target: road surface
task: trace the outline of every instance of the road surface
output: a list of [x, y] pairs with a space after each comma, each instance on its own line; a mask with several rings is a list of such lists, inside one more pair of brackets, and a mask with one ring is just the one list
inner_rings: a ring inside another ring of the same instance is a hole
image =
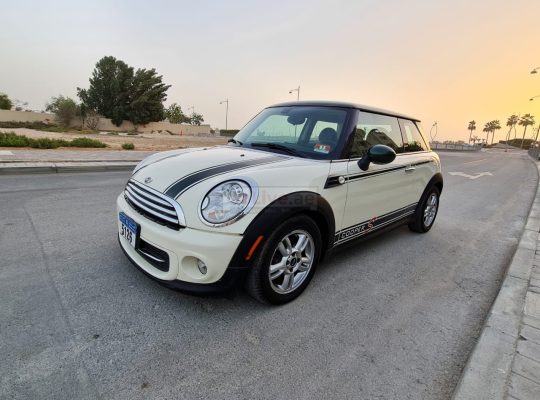
[[442, 153], [445, 183], [439, 215], [433, 229], [426, 235], [413, 234], [405, 227], [339, 252], [320, 266], [309, 288], [295, 302], [278, 308], [261, 305], [242, 294], [232, 298], [197, 298], [171, 291], [151, 281], [131, 266], [116, 243], [115, 199], [129, 176], [124, 172], [11, 176], [0, 177], [0, 399], [143, 399], [166, 398], [189, 399], [434, 399], [449, 398], [471, 351], [521, 233], [537, 184], [536, 169], [523, 153], [483, 152], [474, 154]]

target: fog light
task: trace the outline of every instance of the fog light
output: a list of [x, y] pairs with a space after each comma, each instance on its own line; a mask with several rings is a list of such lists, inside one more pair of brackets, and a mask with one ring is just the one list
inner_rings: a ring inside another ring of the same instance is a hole
[[197, 261], [197, 265], [199, 270], [201, 274], [205, 275], [207, 272], [207, 267], [205, 263], [201, 260], [198, 259]]

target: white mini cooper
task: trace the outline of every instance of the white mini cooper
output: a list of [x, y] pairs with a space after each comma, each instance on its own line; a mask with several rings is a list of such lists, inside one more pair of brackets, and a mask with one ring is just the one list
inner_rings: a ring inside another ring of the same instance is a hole
[[422, 233], [430, 230], [436, 217], [443, 184], [439, 157], [430, 148], [422, 133], [417, 119], [389, 111], [348, 103], [303, 101], [279, 104], [266, 108], [253, 119], [226, 145], [207, 148], [182, 149], [154, 154], [138, 164], [117, 201], [120, 245], [133, 264], [143, 272], [166, 286], [194, 293], [224, 292], [242, 284], [252, 296], [261, 301], [276, 304], [288, 302], [300, 295], [309, 283], [319, 262], [334, 248], [405, 223], [412, 231]]

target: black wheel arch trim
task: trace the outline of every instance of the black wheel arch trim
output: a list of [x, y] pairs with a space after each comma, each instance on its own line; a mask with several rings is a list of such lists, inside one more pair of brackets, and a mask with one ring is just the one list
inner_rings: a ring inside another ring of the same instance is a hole
[[[324, 245], [322, 250], [321, 259], [323, 258], [327, 250], [332, 247], [335, 233], [335, 219], [333, 211], [329, 203], [318, 193], [306, 191], [300, 191], [287, 194], [275, 200], [261, 211], [250, 224], [244, 233], [242, 240], [231, 260], [228, 269], [232, 268], [247, 269], [258, 254], [271, 233], [281, 223], [294, 215], [305, 214], [313, 218], [318, 225], [323, 223], [326, 229], [321, 229], [321, 233]], [[256, 249], [251, 254], [249, 258], [247, 256], [259, 236], [263, 236]]]
[[419, 212], [419, 208], [422, 207], [423, 204], [426, 198], [429, 191], [433, 186], [437, 186], [439, 190], [439, 194], [442, 194], [443, 186], [443, 178], [441, 173], [436, 173], [430, 180], [426, 186], [421, 196], [416, 208], [415, 213]]
[[442, 194], [444, 184], [443, 179], [443, 177], [441, 173], [436, 173], [431, 179], [426, 186], [426, 187], [422, 196], [423, 197], [426, 191], [434, 185], [437, 185], [441, 194]]

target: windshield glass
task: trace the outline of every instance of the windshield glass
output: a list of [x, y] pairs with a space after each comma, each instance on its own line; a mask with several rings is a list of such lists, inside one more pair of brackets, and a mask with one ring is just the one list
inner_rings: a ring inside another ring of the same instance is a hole
[[289, 107], [276, 107], [265, 109], [245, 126], [234, 138], [233, 144], [289, 154], [308, 158], [323, 159], [332, 159], [339, 151], [343, 129], [347, 119], [348, 109], [332, 107], [300, 106], [291, 106]]

